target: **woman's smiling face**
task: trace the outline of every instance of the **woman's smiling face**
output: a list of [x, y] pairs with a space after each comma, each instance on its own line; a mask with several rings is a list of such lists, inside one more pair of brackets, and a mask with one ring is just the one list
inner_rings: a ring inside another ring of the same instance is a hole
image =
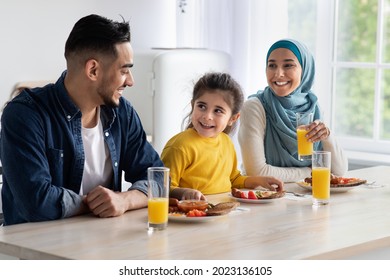
[[268, 59], [267, 64], [266, 73], [268, 84], [275, 94], [281, 97], [287, 96], [291, 93], [296, 89], [297, 89], [301, 82], [302, 68], [297, 58], [291, 50], [284, 48], [278, 48], [271, 52]]

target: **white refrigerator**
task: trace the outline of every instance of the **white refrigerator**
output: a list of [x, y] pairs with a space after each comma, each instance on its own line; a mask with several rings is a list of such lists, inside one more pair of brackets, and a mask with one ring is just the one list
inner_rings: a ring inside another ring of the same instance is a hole
[[184, 129], [183, 120], [187, 116], [191, 109], [190, 101], [191, 101], [193, 87], [197, 80], [205, 73], [210, 71], [225, 72], [230, 72], [230, 59], [229, 55], [223, 52], [203, 49], [152, 49], [144, 51], [134, 50], [134, 65], [131, 70], [134, 78], [134, 84], [131, 88], [126, 88], [124, 95], [134, 106], [140, 117], [149, 140], [160, 155], [166, 143], [170, 138]]

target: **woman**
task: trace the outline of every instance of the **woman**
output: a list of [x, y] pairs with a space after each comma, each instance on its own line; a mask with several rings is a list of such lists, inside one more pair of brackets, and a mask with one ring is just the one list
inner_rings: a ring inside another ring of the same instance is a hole
[[311, 162], [298, 160], [297, 150], [296, 121], [295, 112], [314, 112], [314, 121], [308, 127], [307, 138], [314, 143], [314, 149], [330, 151], [332, 155], [331, 170], [334, 175], [342, 176], [348, 170], [348, 161], [343, 151], [337, 143], [329, 128], [323, 122], [316, 95], [311, 90], [315, 75], [315, 65], [313, 56], [303, 44], [294, 40], [288, 39], [275, 42], [270, 48], [267, 54], [266, 64], [266, 72], [268, 87], [251, 96], [245, 103], [241, 112], [240, 127], [238, 137], [242, 155], [244, 172], [248, 175], [274, 176], [286, 182], [292, 182], [311, 176]]

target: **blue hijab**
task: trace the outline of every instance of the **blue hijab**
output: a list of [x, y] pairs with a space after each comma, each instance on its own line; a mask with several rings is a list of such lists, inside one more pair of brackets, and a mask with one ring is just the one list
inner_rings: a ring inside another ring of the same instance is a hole
[[[295, 113], [298, 112], [314, 113], [314, 120], [321, 118], [316, 96], [311, 90], [314, 81], [315, 73], [315, 63], [312, 55], [306, 46], [297, 41], [289, 39], [285, 39], [276, 42], [272, 45], [267, 54], [266, 64], [272, 51], [279, 48], [284, 48], [288, 49], [294, 53], [302, 67], [302, 73], [301, 82], [297, 89], [287, 96], [283, 97], [277, 96], [269, 86], [249, 97], [257, 97], [261, 102], [265, 110], [266, 116], [266, 127], [264, 143], [266, 162], [271, 165], [282, 167], [297, 167], [310, 166], [312, 162], [298, 160], [297, 148], [296, 119]], [[317, 142], [313, 144], [315, 150], [322, 150], [321, 142]]]

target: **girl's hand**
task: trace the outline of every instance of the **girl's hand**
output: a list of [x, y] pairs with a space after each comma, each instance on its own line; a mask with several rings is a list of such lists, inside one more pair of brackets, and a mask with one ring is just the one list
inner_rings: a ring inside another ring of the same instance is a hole
[[188, 199], [197, 200], [206, 200], [205, 196], [199, 191], [198, 190], [186, 189], [182, 194], [182, 200], [190, 200]]
[[328, 138], [330, 134], [330, 130], [328, 129], [324, 123], [319, 120], [316, 120], [306, 127], [308, 132], [307, 132], [306, 136], [310, 142], [316, 142], [327, 139]]
[[[274, 191], [282, 192], [284, 189], [283, 190], [283, 185], [284, 185], [282, 181], [274, 177], [266, 176], [257, 176], [252, 178], [254, 178], [249, 180], [252, 181], [251, 186], [254, 182], [256, 184], [254, 188], [254, 189], [259, 188], [265, 188], [269, 190]], [[250, 178], [252, 177], [249, 177], [247, 180]], [[246, 185], [246, 187], [250, 187], [248, 186]]]

